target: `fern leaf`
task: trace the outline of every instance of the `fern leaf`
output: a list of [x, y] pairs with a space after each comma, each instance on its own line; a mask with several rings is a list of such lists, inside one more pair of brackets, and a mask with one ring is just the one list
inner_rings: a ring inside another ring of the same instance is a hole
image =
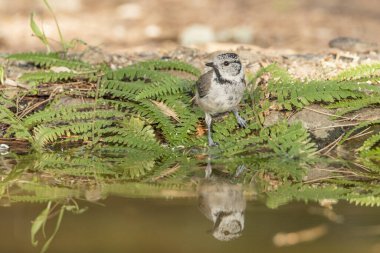
[[16, 54], [12, 54], [8, 56], [7, 55], [7, 59], [19, 61], [23, 61], [32, 63], [37, 66], [43, 67], [44, 68], [48, 68], [53, 66], [60, 67], [66, 67], [70, 69], [91, 69], [93, 68], [91, 64], [82, 61], [71, 59], [65, 59], [61, 58], [60, 54], [56, 53], [18, 53]]
[[171, 78], [164, 81], [158, 82], [156, 82], [150, 85], [148, 85], [143, 89], [140, 92], [136, 97], [137, 101], [145, 98], [153, 98], [162, 97], [175, 94], [182, 93], [190, 91], [194, 84], [194, 82], [176, 78]]
[[380, 76], [380, 63], [376, 63], [374, 64], [366, 64], [360, 65], [356, 67], [345, 70], [339, 73], [334, 79], [343, 81], [344, 80], [356, 80], [366, 78], [371, 78], [375, 76]]
[[349, 196], [348, 200], [350, 204], [351, 203], [354, 203], [355, 205], [362, 206], [372, 206], [370, 207], [378, 206], [376, 207], [380, 206], [380, 197], [378, 196]]
[[94, 72], [83, 73], [77, 72], [61, 72], [48, 71], [44, 72], [35, 72], [25, 73], [18, 79], [22, 82], [34, 83], [38, 84], [42, 83], [61, 82], [78, 79], [90, 79], [88, 80], [93, 81], [97, 78], [96, 77]]
[[345, 135], [339, 143], [341, 144], [345, 142], [352, 134], [361, 129], [374, 125], [380, 124], [380, 120], [375, 120], [373, 121], [366, 121], [359, 124], [346, 133]]
[[380, 96], [377, 96], [373, 95], [371, 96], [365, 96], [360, 98], [347, 100], [339, 101], [333, 104], [327, 106], [327, 108], [332, 108], [330, 109], [339, 108], [339, 110], [335, 113], [338, 115], [344, 115], [361, 109], [380, 104]]
[[132, 67], [148, 69], [149, 70], [171, 70], [182, 71], [191, 74], [196, 77], [200, 76], [201, 73], [200, 70], [191, 65], [184, 62], [173, 60], [149, 60], [151, 61], [140, 62], [133, 65], [132, 66]]

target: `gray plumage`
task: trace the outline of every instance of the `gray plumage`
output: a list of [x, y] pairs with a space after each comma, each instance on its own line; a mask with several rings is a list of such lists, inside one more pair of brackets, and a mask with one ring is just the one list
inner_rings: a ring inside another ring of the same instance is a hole
[[218, 180], [205, 180], [200, 183], [198, 190], [199, 207], [202, 213], [210, 220], [214, 223], [212, 234], [216, 239], [223, 241], [229, 241], [237, 238], [241, 236], [244, 229], [244, 225], [245, 219], [244, 214], [246, 207], [246, 201], [243, 194], [243, 190], [242, 186], [238, 184], [236, 185], [226, 182]]
[[211, 128], [212, 116], [217, 114], [232, 111], [235, 116], [239, 125], [242, 127], [246, 127], [246, 122], [238, 113], [238, 106], [242, 98], [245, 88], [244, 69], [237, 54], [233, 53], [223, 53], [215, 57], [212, 62], [206, 64], [206, 66], [212, 67], [213, 69], [202, 75], [196, 83], [196, 101], [199, 106], [205, 113], [205, 119], [208, 130], [208, 143], [210, 147], [216, 145], [211, 136]]

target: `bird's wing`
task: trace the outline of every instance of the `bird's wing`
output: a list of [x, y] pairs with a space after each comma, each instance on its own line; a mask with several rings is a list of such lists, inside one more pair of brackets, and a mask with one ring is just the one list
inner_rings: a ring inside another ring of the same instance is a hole
[[201, 98], [207, 95], [209, 90], [210, 90], [212, 80], [213, 72], [212, 70], [204, 74], [200, 77], [196, 83], [196, 87], [198, 92], [199, 97]]

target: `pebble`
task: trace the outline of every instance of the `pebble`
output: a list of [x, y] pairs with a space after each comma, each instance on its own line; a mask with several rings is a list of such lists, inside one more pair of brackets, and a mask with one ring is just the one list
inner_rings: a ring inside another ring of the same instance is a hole
[[9, 151], [8, 153], [10, 147], [6, 144], [0, 144], [0, 155], [5, 155], [9, 153]]

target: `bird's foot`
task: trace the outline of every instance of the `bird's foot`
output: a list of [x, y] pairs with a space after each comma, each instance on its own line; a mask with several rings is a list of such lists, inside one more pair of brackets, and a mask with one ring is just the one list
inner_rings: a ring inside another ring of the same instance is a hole
[[247, 127], [247, 123], [245, 119], [244, 119], [238, 115], [237, 114], [236, 119], [238, 124], [241, 128], [245, 128]]
[[216, 142], [215, 142], [210, 138], [208, 141], [208, 145], [211, 147], [212, 146], [217, 146], [220, 144]]
[[246, 169], [246, 167], [243, 163], [243, 165], [239, 165], [236, 170], [235, 175], [235, 177], [239, 177], [242, 172]]

